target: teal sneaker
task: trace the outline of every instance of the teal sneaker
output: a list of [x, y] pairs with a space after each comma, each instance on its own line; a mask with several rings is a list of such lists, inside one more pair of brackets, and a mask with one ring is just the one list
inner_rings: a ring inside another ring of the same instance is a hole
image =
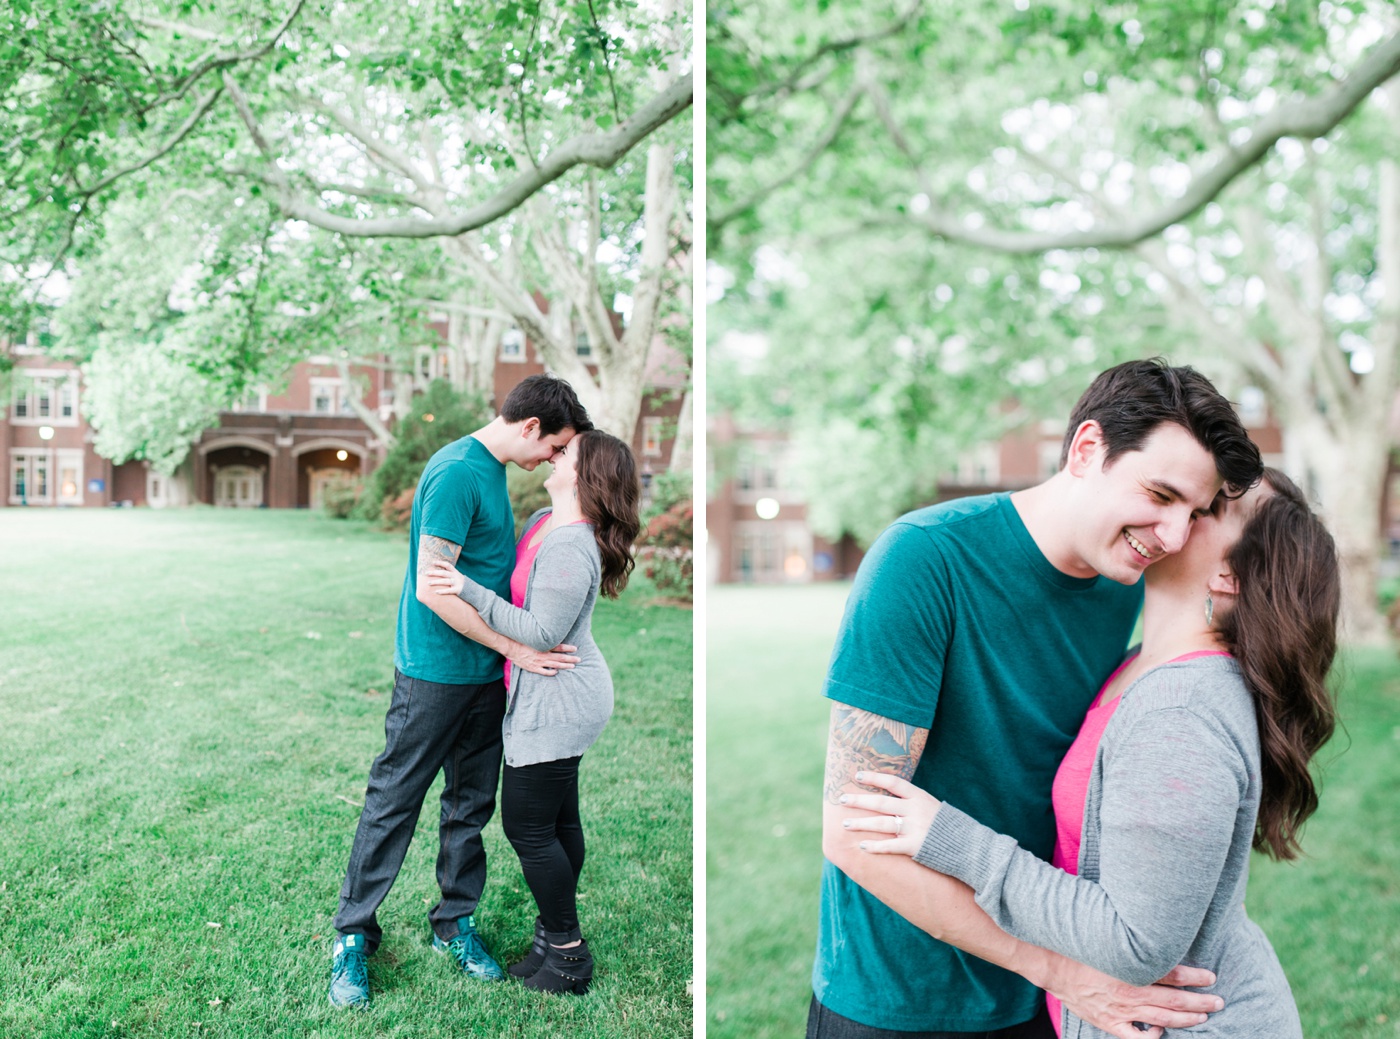
[[459, 935], [445, 942], [434, 934], [432, 949], [438, 953], [450, 953], [464, 973], [471, 977], [483, 980], [505, 980], [505, 975], [498, 963], [493, 959], [475, 928], [473, 916], [469, 915], [458, 920]]
[[329, 991], [329, 1002], [337, 1008], [367, 1009], [371, 998], [367, 967], [366, 941], [363, 934], [346, 934], [338, 936], [333, 949], [332, 974]]

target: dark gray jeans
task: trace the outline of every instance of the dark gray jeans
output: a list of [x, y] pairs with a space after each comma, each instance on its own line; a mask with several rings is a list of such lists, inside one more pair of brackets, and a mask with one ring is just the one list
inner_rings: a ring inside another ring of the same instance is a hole
[[838, 1014], [822, 1005], [814, 996], [810, 1002], [806, 1039], [1057, 1039], [1044, 999], [1040, 1000], [1038, 1013], [1029, 1021], [1007, 1028], [990, 1031], [963, 1032], [945, 1031], [895, 1031], [864, 1025]]
[[446, 777], [441, 802], [437, 872], [441, 898], [428, 915], [435, 933], [446, 941], [457, 934], [457, 919], [473, 913], [483, 892], [487, 873], [482, 830], [493, 814], [502, 758], [501, 730], [506, 700], [503, 680], [480, 685], [449, 685], [409, 678], [396, 670], [393, 694], [385, 722], [386, 747], [371, 766], [365, 798], [334, 923], [338, 933], [364, 933], [371, 953], [383, 938], [375, 912], [389, 892], [402, 865], [427, 793], [440, 770]]

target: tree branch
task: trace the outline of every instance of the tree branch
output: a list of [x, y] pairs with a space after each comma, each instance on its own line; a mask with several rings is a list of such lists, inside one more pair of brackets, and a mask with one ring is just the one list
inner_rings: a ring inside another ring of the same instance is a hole
[[[280, 193], [281, 210], [288, 218], [301, 220], [323, 229], [355, 237], [426, 238], [440, 236], [456, 236], [481, 227], [510, 212], [535, 193], [579, 164], [610, 169], [641, 140], [691, 106], [693, 99], [693, 74], [687, 74], [648, 102], [616, 130], [605, 134], [582, 134], [558, 146], [538, 168], [522, 174], [488, 200], [460, 214], [429, 219], [414, 217], [395, 217], [360, 219], [333, 215], [297, 196], [276, 163], [274, 154], [256, 121], [246, 99], [233, 83], [229, 88], [245, 125], [263, 155]], [[226, 76], [226, 87], [233, 82]]]
[[772, 95], [796, 92], [803, 76], [809, 68], [827, 56], [842, 53], [896, 35], [905, 29], [922, 7], [922, 0], [915, 0], [908, 9], [891, 24], [880, 29], [827, 42], [799, 62], [785, 79], [756, 89], [745, 97], [743, 101], [757, 100]]
[[1030, 232], [983, 226], [973, 228], [957, 215], [932, 209], [920, 214], [892, 213], [863, 222], [867, 227], [913, 224], [938, 237], [1009, 254], [1032, 254], [1057, 249], [1098, 248], [1127, 249], [1156, 235], [1170, 225], [1184, 221], [1208, 203], [1265, 155], [1283, 136], [1309, 140], [1324, 136], [1344, 119], [1376, 88], [1400, 71], [1400, 32], [1378, 44], [1350, 75], [1318, 97], [1300, 100], [1274, 110], [1254, 123], [1248, 140], [1239, 146], [1219, 151], [1212, 165], [1197, 172], [1182, 197], [1137, 220], [1116, 226], [1104, 226], [1074, 232]]
[[865, 90], [862, 85], [857, 84], [842, 99], [822, 133], [797, 163], [787, 172], [768, 184], [757, 189], [746, 198], [713, 216], [707, 217], [707, 224], [712, 237], [728, 223], [759, 204], [771, 194], [791, 182], [807, 170], [835, 141]]
[[80, 188], [80, 193], [86, 197], [92, 197], [119, 179], [141, 170], [155, 162], [170, 152], [191, 133], [217, 100], [221, 93], [221, 88], [217, 87], [200, 100], [191, 114], [166, 143], [144, 158], [105, 177], [94, 185]]

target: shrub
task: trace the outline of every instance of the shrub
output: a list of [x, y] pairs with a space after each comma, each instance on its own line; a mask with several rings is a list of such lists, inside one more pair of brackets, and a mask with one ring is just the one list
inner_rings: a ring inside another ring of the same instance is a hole
[[541, 464], [531, 473], [512, 465], [507, 467], [507, 483], [516, 527], [517, 537], [522, 533], [525, 521], [537, 510], [551, 504], [550, 497], [543, 485], [552, 468], [546, 464]]
[[404, 515], [404, 520], [392, 522], [393, 527], [406, 525], [408, 513], [403, 511], [401, 499], [406, 491], [411, 509], [411, 493], [429, 459], [440, 448], [484, 426], [491, 421], [493, 414], [487, 404], [478, 397], [459, 395], [446, 380], [434, 380], [425, 393], [415, 399], [410, 413], [394, 428], [396, 442], [370, 478], [357, 510], [359, 516], [389, 523], [391, 516]]
[[693, 477], [691, 471], [675, 472], [666, 471], [653, 476], [650, 488], [650, 501], [642, 513], [642, 521], [644, 525], [648, 524], [656, 517], [664, 514], [678, 503], [689, 503], [693, 496]]
[[656, 586], [658, 591], [669, 597], [689, 602], [693, 600], [694, 573], [693, 532], [694, 509], [692, 501], [687, 499], [673, 504], [665, 511], [651, 518], [643, 532], [638, 553], [638, 562], [643, 572]]
[[363, 481], [358, 477], [347, 473], [328, 482], [322, 492], [322, 507], [330, 517], [347, 520], [355, 509], [364, 490]]

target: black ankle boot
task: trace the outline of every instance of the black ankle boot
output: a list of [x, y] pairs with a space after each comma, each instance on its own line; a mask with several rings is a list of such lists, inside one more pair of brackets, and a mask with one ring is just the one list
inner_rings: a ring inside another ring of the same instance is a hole
[[555, 993], [572, 993], [580, 995], [586, 993], [591, 983], [594, 961], [586, 941], [580, 941], [579, 945], [568, 948], [556, 948], [555, 944], [573, 940], [577, 932], [567, 933], [546, 933], [547, 946], [544, 961], [534, 975], [524, 981], [524, 986], [533, 990]]
[[522, 960], [509, 966], [507, 971], [511, 976], [523, 979], [528, 978], [538, 971], [545, 959], [548, 943], [545, 937], [546, 933], [542, 920], [537, 916], [535, 923], [532, 946], [526, 957]]

